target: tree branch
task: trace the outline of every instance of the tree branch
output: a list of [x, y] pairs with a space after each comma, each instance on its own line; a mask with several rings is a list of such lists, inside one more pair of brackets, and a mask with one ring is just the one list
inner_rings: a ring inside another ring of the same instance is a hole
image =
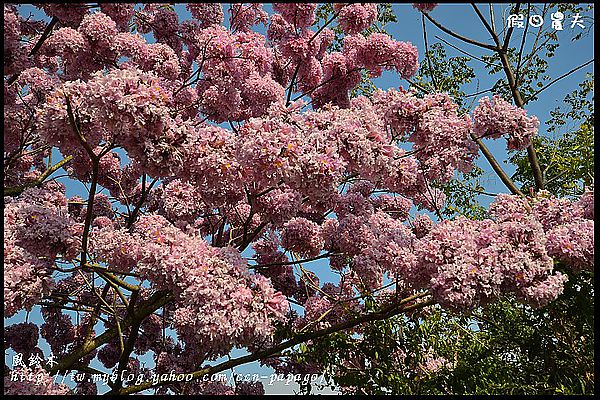
[[461, 35], [456, 33], [445, 27], [437, 21], [431, 17], [428, 13], [422, 13], [424, 16], [441, 30], [450, 35], [460, 40], [473, 45], [491, 50], [497, 51], [495, 46], [480, 42], [470, 38]]
[[[117, 328], [113, 327], [105, 332], [101, 335], [86, 342], [82, 345], [71, 352], [66, 356], [57, 364], [52, 367], [45, 367], [51, 375], [61, 371], [69, 370], [78, 360], [91, 352], [100, 346], [107, 343], [118, 334]], [[167, 303], [173, 298], [172, 293], [161, 291], [154, 294], [146, 301], [142, 305], [135, 314], [127, 317], [122, 321], [121, 326], [124, 330], [138, 321], [141, 321]]]
[[[29, 56], [35, 55], [49, 36], [55, 25], [59, 22], [58, 18], [53, 17], [46, 27], [35, 46], [32, 49], [29, 54]], [[7, 81], [7, 85], [10, 85], [16, 81], [20, 75], [20, 72], [11, 76]]]
[[[506, 34], [504, 42], [502, 48], [503, 52], [507, 50], [510, 42], [510, 39], [514, 30], [514, 26], [510, 26]], [[520, 3], [518, 0], [516, 3], [514, 14], [518, 13], [519, 9], [520, 9]]]
[[519, 190], [515, 184], [510, 178], [504, 171], [495, 158], [481, 139], [477, 137], [473, 132], [471, 135], [472, 139], [478, 144], [484, 155], [496, 173], [500, 178], [505, 185], [513, 194], [517, 194], [523, 196], [523, 193]]
[[[313, 340], [340, 331], [354, 327], [363, 323], [386, 319], [404, 312], [422, 308], [436, 303], [436, 300], [429, 300], [420, 303], [414, 304], [401, 308], [402, 302], [395, 303], [377, 312], [372, 313], [331, 326], [320, 330], [299, 335], [280, 344], [258, 352], [226, 361], [211, 367], [204, 368], [191, 373], [194, 379], [198, 379], [206, 375], [214, 374], [237, 366], [269, 357], [291, 347], [309, 340]], [[131, 394], [157, 386], [168, 384], [170, 381], [160, 381], [156, 383], [149, 381], [138, 385], [125, 388], [119, 391], [118, 394]], [[409, 301], [408, 299], [403, 299], [405, 303]]]
[[496, 44], [497, 48], [501, 48], [501, 45], [498, 37], [496, 33], [492, 28], [483, 15], [475, 3], [471, 3], [472, 6], [478, 16], [482, 22]]
[[73, 156], [68, 156], [53, 166], [45, 170], [35, 181], [14, 187], [3, 188], [3, 196], [17, 196], [27, 189], [32, 187], [41, 185], [47, 177], [56, 171], [61, 168], [73, 159]]
[[[503, 51], [498, 51], [501, 60], [515, 103], [518, 107], [523, 108], [524, 104], [517, 86], [508, 58], [507, 53]], [[530, 144], [527, 148], [528, 158], [531, 166], [536, 188], [538, 190], [544, 189], [543, 175], [539, 163], [533, 144]]]
[[540, 93], [555, 83], [566, 77], [590, 64], [594, 62], [594, 59], [592, 59], [588, 61], [560, 76], [556, 78], [543, 87], [538, 90], [529, 96], [525, 99], [524, 100], [524, 104], [528, 103], [528, 102]]

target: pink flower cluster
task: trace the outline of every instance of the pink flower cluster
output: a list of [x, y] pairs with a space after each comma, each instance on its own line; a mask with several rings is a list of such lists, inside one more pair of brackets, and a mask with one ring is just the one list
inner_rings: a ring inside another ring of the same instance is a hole
[[373, 33], [366, 37], [359, 34], [346, 36], [344, 39], [344, 54], [349, 58], [353, 60], [356, 66], [367, 69], [372, 77], [376, 77], [380, 76], [383, 70], [390, 70], [394, 69], [403, 78], [408, 78], [413, 76], [416, 72], [418, 68], [418, 55], [417, 48], [409, 43], [395, 40], [385, 33]]
[[438, 180], [446, 181], [452, 178], [456, 170], [467, 172], [471, 169], [474, 160], [478, 153], [478, 145], [470, 138], [471, 126], [471, 120], [468, 115], [458, 116], [458, 107], [447, 94], [440, 93], [427, 95], [423, 98], [416, 97], [412, 92], [391, 89], [386, 92], [378, 91], [374, 93], [374, 101], [386, 124], [392, 131], [393, 137], [408, 141], [413, 143], [414, 156], [419, 162], [419, 168], [428, 181]]
[[117, 34], [117, 26], [115, 21], [113, 21], [111, 17], [101, 12], [97, 12], [95, 13], [86, 15], [81, 22], [78, 28], [79, 32], [84, 35], [92, 47], [97, 51], [107, 49], [109, 49], [112, 41]]
[[199, 194], [201, 200], [211, 209], [225, 204], [230, 205], [237, 204], [244, 196], [242, 173], [238, 153], [242, 148], [243, 139], [235, 135], [232, 131], [219, 127], [208, 125], [201, 125], [196, 128], [182, 126], [182, 137], [187, 138], [176, 151], [181, 159], [173, 162], [175, 175], [181, 178], [182, 182], [188, 182], [193, 185], [195, 192]]
[[149, 197], [148, 209], [166, 217], [170, 221], [183, 221], [190, 224], [206, 210], [206, 205], [201, 201], [202, 196], [193, 185], [187, 182], [183, 182], [178, 179], [174, 179], [159, 186], [156, 190], [152, 191]]
[[283, 102], [284, 90], [282, 86], [273, 79], [269, 67], [272, 62], [271, 50], [266, 45], [264, 36], [254, 32], [243, 30], [235, 34], [228, 31], [225, 27], [214, 25], [198, 31], [188, 41], [197, 57], [196, 61], [201, 67], [204, 79], [199, 82], [196, 88], [201, 99], [201, 109], [212, 120], [216, 122], [231, 121], [238, 121], [264, 114], [271, 104]]
[[70, 388], [63, 384], [56, 384], [53, 377], [46, 371], [42, 368], [33, 369], [21, 367], [7, 372], [4, 377], [4, 395], [29, 395], [33, 396], [42, 395], [67, 395], [71, 394]]
[[37, 351], [42, 352], [37, 346], [39, 335], [39, 327], [31, 322], [26, 322], [24, 323], [15, 324], [4, 328], [4, 344], [5, 350], [9, 347], [13, 349], [16, 353], [21, 353], [24, 357], [24, 359], [28, 359], [31, 354]]
[[[335, 190], [337, 181], [341, 175], [341, 165], [333, 150], [325, 148], [326, 141], [321, 130], [303, 130], [294, 124], [283, 122], [281, 114], [272, 113], [266, 117], [247, 121], [240, 131], [241, 136], [236, 153], [236, 157], [242, 169], [243, 176], [255, 182], [258, 191], [265, 190], [282, 183], [304, 195], [314, 198], [331, 196]], [[302, 118], [298, 113], [294, 113], [289, 116], [302, 123]]]
[[313, 108], [321, 108], [330, 103], [346, 109], [350, 105], [348, 92], [360, 82], [361, 77], [360, 70], [365, 67], [372, 76], [380, 76], [383, 70], [396, 70], [403, 77], [412, 76], [416, 71], [418, 64], [416, 48], [408, 43], [395, 41], [385, 34], [373, 33], [367, 37], [357, 34], [369, 26], [377, 18], [377, 5], [372, 3], [362, 4], [334, 4], [338, 18], [338, 24], [347, 33], [356, 35], [346, 37], [343, 52], [325, 52], [335, 37], [333, 31], [327, 28], [316, 32], [308, 29], [314, 20], [314, 6], [294, 4], [287, 5], [276, 5], [275, 10], [281, 13], [273, 15], [266, 34], [273, 43], [273, 75], [280, 84], [287, 85], [293, 77], [298, 89], [311, 97]]
[[426, 13], [431, 11], [439, 4], [437, 3], [412, 3], [413, 7], [418, 10]]
[[585, 190], [578, 202], [578, 203], [581, 208], [583, 212], [583, 217], [587, 219], [594, 220], [594, 191], [593, 187], [589, 188], [588, 186]]
[[263, 10], [261, 3], [232, 3], [230, 10], [230, 24], [233, 31], [248, 31], [253, 26], [259, 24], [266, 24], [269, 18], [268, 13]]
[[46, 14], [52, 17], [57, 17], [63, 26], [76, 27], [88, 13], [88, 6], [84, 3], [72, 3], [67, 5], [61, 4], [46, 4], [35, 5], [39, 8], [42, 8]]
[[90, 43], [82, 33], [70, 27], [63, 27], [56, 30], [44, 43], [40, 51], [46, 58], [44, 59], [45, 63], [41, 63], [43, 67], [50, 69], [55, 65], [61, 69], [65, 77], [72, 79], [82, 76], [87, 76], [89, 72], [93, 67], [90, 63], [89, 55], [91, 51]]
[[[57, 357], [66, 356], [68, 349], [75, 345], [74, 341], [77, 335], [76, 327], [73, 324], [70, 317], [57, 308], [43, 307], [41, 312], [44, 319], [40, 332], [42, 337], [47, 341], [53, 354]], [[79, 286], [86, 284], [82, 280], [81, 282], [77, 282]]]
[[401, 277], [405, 278], [410, 284], [419, 288], [429, 288], [438, 302], [444, 307], [462, 310], [468, 310], [478, 305], [489, 303], [505, 292], [515, 292], [517, 296], [535, 306], [542, 306], [562, 293], [563, 284], [568, 278], [559, 272], [552, 274], [553, 268], [552, 260], [545, 251], [546, 240], [541, 224], [533, 219], [495, 223], [491, 220], [473, 221], [461, 217], [455, 220], [446, 220], [434, 226], [429, 234], [413, 244], [414, 252], [414, 264], [405, 259], [398, 262]]
[[424, 360], [420, 361], [418, 373], [420, 375], [427, 375], [434, 374], [438, 372], [443, 369], [453, 369], [453, 364], [444, 357], [435, 357], [430, 350], [425, 355]]
[[300, 29], [310, 27], [315, 21], [315, 11], [317, 4], [313, 3], [274, 3], [273, 6], [274, 11], [279, 12], [285, 21], [295, 27]]
[[494, 95], [491, 100], [487, 97], [482, 98], [472, 114], [474, 133], [480, 137], [490, 137], [496, 139], [504, 135], [507, 139], [507, 148], [510, 150], [518, 150], [526, 148], [530, 143], [531, 139], [537, 132], [539, 124], [539, 120], [534, 116], [528, 117], [525, 110], [511, 104], [498, 95]]
[[594, 220], [579, 219], [573, 222], [558, 226], [550, 230], [547, 235], [548, 239], [547, 248], [548, 254], [562, 261], [576, 272], [583, 270], [593, 270], [594, 266]]
[[5, 239], [4, 242], [4, 313], [8, 318], [20, 310], [25, 309], [29, 310], [45, 295], [49, 294], [54, 283], [50, 275], [49, 270], [50, 264], [46, 261], [41, 260], [26, 250]]
[[255, 382], [241, 382], [237, 384], [236, 389], [236, 394], [241, 395], [265, 395], [265, 390], [263, 384], [259, 381]]
[[404, 221], [408, 218], [409, 212], [412, 206], [412, 202], [408, 199], [404, 197], [397, 196], [393, 196], [388, 194], [383, 194], [372, 199], [374, 206], [381, 211], [385, 212], [393, 217], [398, 219]]
[[301, 279], [301, 284], [298, 292], [295, 297], [303, 303], [304, 313], [301, 317], [295, 318], [292, 323], [293, 327], [299, 331], [322, 329], [343, 321], [351, 316], [353, 312], [360, 313], [363, 309], [363, 305], [359, 303], [355, 296], [353, 287], [350, 280], [343, 278], [339, 285], [331, 283], [326, 283], [319, 287], [319, 280], [315, 275], [306, 271]]
[[354, 60], [339, 52], [326, 53], [322, 60], [322, 76], [321, 81], [312, 94], [313, 107], [319, 109], [330, 103], [341, 108], [348, 108], [350, 103], [349, 96], [349, 90], [358, 85], [361, 79], [359, 67], [355, 65]]
[[[20, 43], [21, 31], [21, 23], [22, 19], [18, 14], [16, 6], [6, 4], [4, 8], [4, 74], [10, 74], [29, 67], [28, 57], [26, 51]], [[14, 96], [7, 97], [7, 90], [10, 90], [5, 83], [5, 104], [9, 98]]]
[[315, 223], [304, 218], [291, 218], [283, 227], [281, 237], [282, 235], [282, 247], [292, 252], [298, 253], [301, 257], [313, 257], [319, 254], [323, 247], [324, 243], [320, 233], [320, 227]]
[[338, 23], [343, 32], [347, 34], [353, 34], [361, 32], [372, 24], [377, 18], [377, 3], [358, 3], [354, 4], [334, 3], [334, 9], [338, 14]]
[[[172, 143], [179, 139], [180, 131], [186, 129], [185, 125], [177, 123], [169, 114], [170, 97], [159, 79], [154, 75], [134, 69], [132, 70], [113, 70], [107, 74], [97, 73], [87, 82], [76, 81], [68, 82], [51, 94], [47, 102], [38, 112], [38, 116], [43, 139], [59, 148], [65, 154], [80, 154], [85, 153], [71, 125], [67, 111], [67, 97], [71, 103], [72, 109], [76, 110], [81, 132], [89, 145], [93, 148], [104, 143], [111, 143], [121, 146], [128, 151], [129, 157], [139, 161], [151, 176], [155, 176], [168, 173], [176, 155]], [[141, 133], [145, 139], [139, 141]]]
[[294, 275], [293, 266], [288, 263], [288, 258], [279, 248], [281, 241], [272, 230], [262, 238], [254, 242], [252, 246], [255, 252], [255, 256], [257, 264], [261, 265], [260, 273], [265, 276], [271, 279], [274, 289], [280, 291], [287, 296], [293, 296], [298, 288], [298, 284]]
[[120, 32], [125, 32], [129, 30], [129, 25], [135, 12], [134, 8], [135, 4], [119, 3], [101, 3], [100, 8], [102, 12], [110, 17], [115, 23]]
[[489, 214], [499, 221], [522, 221], [532, 218], [541, 224], [547, 238], [546, 248], [549, 255], [562, 262], [576, 272], [583, 270], [594, 270], [594, 222], [588, 208], [589, 192], [583, 195], [580, 200], [574, 201], [564, 198], [558, 198], [542, 192], [536, 197], [529, 201], [524, 198], [508, 195], [499, 195], [494, 203], [490, 205]]
[[421, 238], [428, 234], [431, 230], [433, 228], [434, 224], [430, 217], [424, 214], [417, 215], [412, 223], [413, 227], [413, 232], [417, 238]]
[[[382, 211], [374, 210], [371, 201], [376, 202], [376, 198], [369, 200], [370, 193], [360, 188], [351, 190], [344, 196], [340, 196], [334, 209], [337, 215], [337, 221], [330, 219], [323, 223], [322, 228], [327, 250], [340, 252], [350, 259], [349, 265], [353, 278], [352, 282], [361, 290], [378, 288], [382, 283], [385, 272], [393, 272], [395, 259], [399, 257], [398, 252], [402, 252], [413, 242], [414, 236], [408, 227], [402, 223], [402, 219], [396, 218]], [[333, 266], [335, 260], [332, 257], [332, 268], [342, 270], [344, 266]]]
[[57, 184], [50, 183], [41, 188], [30, 188], [16, 198], [4, 197], [4, 257], [5, 279], [4, 290], [5, 300], [5, 313], [10, 316], [21, 309], [30, 309], [41, 297], [48, 293], [53, 284], [50, 267], [58, 256], [67, 261], [77, 256], [81, 240], [80, 227], [68, 214], [64, 188]]
[[260, 214], [262, 219], [270, 222], [276, 226], [280, 226], [285, 222], [296, 216], [302, 203], [302, 196], [300, 192], [281, 184], [280, 188], [274, 189], [258, 197], [255, 203], [256, 211]]
[[273, 290], [268, 279], [256, 274], [249, 274], [244, 259], [232, 248], [215, 248], [208, 246], [202, 238], [190, 237], [159, 216], [144, 216], [134, 225], [134, 237], [139, 238], [139, 250], [130, 249], [128, 254], [136, 253], [137, 265], [135, 270], [143, 279], [147, 279], [157, 288], [173, 290], [176, 308], [173, 317], [173, 326], [181, 340], [188, 345], [212, 350], [215, 355], [225, 354], [234, 346], [246, 345], [258, 340], [269, 338], [273, 331], [272, 321], [284, 319], [288, 309], [287, 301], [282, 294]]
[[219, 25], [223, 23], [224, 17], [222, 5], [218, 3], [189, 3], [185, 5], [194, 18], [200, 22], [200, 27], [203, 28], [213, 25]]

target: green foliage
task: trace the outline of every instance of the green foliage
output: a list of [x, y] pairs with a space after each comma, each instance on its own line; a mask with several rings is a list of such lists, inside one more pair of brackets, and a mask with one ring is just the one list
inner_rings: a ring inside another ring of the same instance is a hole
[[479, 330], [468, 333], [462, 347], [458, 350], [459, 358], [456, 368], [447, 376], [451, 393], [521, 394], [588, 394], [593, 392], [594, 338], [594, 327], [593, 274], [583, 273], [579, 275], [571, 274], [564, 293], [557, 300], [546, 307], [536, 310], [508, 299], [492, 304], [473, 315], [479, 326]]
[[436, 184], [435, 186], [442, 190], [446, 196], [446, 203], [444, 207], [441, 211], [441, 214], [447, 217], [452, 217], [458, 215], [462, 215], [468, 218], [481, 220], [486, 217], [486, 209], [479, 203], [479, 197], [486, 194], [481, 183], [481, 178], [483, 174], [483, 170], [476, 165], [470, 173], [461, 173], [454, 179], [444, 184]]
[[[444, 45], [440, 43], [433, 43], [425, 54], [426, 61], [423, 61], [418, 73], [413, 80], [413, 84], [422, 91], [431, 92], [436, 91], [447, 92], [459, 106], [462, 113], [467, 112], [472, 103], [466, 96], [465, 85], [470, 84], [475, 76], [474, 70], [470, 65], [471, 58], [466, 56], [448, 57]], [[483, 191], [482, 180], [484, 171], [476, 165], [470, 173], [457, 173], [456, 178], [444, 184], [434, 183], [434, 186], [443, 191], [446, 196], [447, 200], [441, 214], [448, 217], [452, 217], [460, 214], [475, 219], [483, 219], [485, 215], [485, 210], [478, 200]]]
[[[553, 136], [535, 136], [534, 143], [538, 157], [542, 166], [546, 183], [546, 189], [557, 196], [580, 196], [585, 187], [593, 184], [594, 172], [594, 131], [593, 76], [588, 75], [584, 81], [579, 84], [579, 88], [568, 94], [564, 100], [564, 106], [558, 107], [550, 112], [552, 118], [545, 123]], [[523, 190], [533, 186], [533, 178], [527, 157], [523, 152], [513, 152], [509, 161], [518, 167], [512, 178], [516, 181], [521, 182]]]
[[[510, 298], [506, 298], [478, 310], [470, 316], [449, 313], [436, 306], [408, 317], [399, 316], [366, 324], [361, 336], [340, 332], [318, 340], [294, 355], [294, 360], [315, 363], [325, 366], [325, 375], [337, 385], [353, 389], [360, 394], [593, 394], [594, 376], [594, 329], [593, 274], [585, 272], [579, 275], [571, 275], [564, 293], [554, 302], [544, 308], [535, 310]], [[424, 367], [427, 354], [448, 360], [445, 366], [433, 373], [428, 373]]]
[[463, 56], [448, 57], [443, 43], [434, 43], [429, 47], [424, 56], [427, 61], [423, 61], [418, 72], [413, 81], [416, 86], [423, 91], [432, 92], [447, 92], [455, 101], [460, 107], [462, 112], [467, 112], [467, 107], [464, 86], [471, 83], [475, 75], [473, 68], [469, 64], [471, 57]]

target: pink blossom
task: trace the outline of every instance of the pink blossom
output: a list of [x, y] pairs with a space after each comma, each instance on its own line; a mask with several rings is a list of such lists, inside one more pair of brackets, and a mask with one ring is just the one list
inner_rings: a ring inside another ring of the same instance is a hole
[[592, 220], [580, 219], [569, 223], [555, 227], [548, 232], [548, 241], [546, 246], [548, 254], [560, 260], [577, 272], [581, 270], [594, 270], [594, 223]]
[[539, 124], [539, 120], [534, 116], [528, 117], [525, 110], [512, 105], [503, 99], [499, 95], [495, 95], [492, 99], [485, 97], [480, 100], [478, 105], [472, 113], [474, 123], [473, 128], [475, 133], [480, 137], [490, 137], [496, 139], [504, 135], [507, 137], [507, 148], [510, 150], [517, 150], [526, 148], [530, 143], [531, 139], [537, 132]]
[[321, 235], [319, 226], [313, 222], [303, 218], [293, 218], [284, 225], [282, 233], [282, 246], [286, 249], [295, 252], [304, 257], [313, 257], [319, 254], [323, 247], [324, 243]]
[[72, 59], [75, 55], [89, 51], [89, 43], [85, 37], [79, 31], [67, 27], [63, 27], [53, 32], [50, 36], [44, 43], [44, 48], [47, 52]]
[[352, 59], [339, 52], [333, 52], [325, 55], [322, 61], [323, 76], [319, 88], [313, 92], [312, 96], [313, 100], [313, 104], [316, 108], [320, 108], [329, 103], [336, 105], [342, 108], [347, 108], [349, 105], [349, 100], [348, 91], [357, 85], [360, 81], [360, 74], [357, 67]]
[[312, 25], [315, 20], [315, 14], [314, 14], [317, 4], [311, 3], [276, 3], [272, 5], [274, 10], [282, 15], [283, 19], [294, 27], [301, 29]]
[[217, 3], [188, 3], [186, 6], [194, 18], [199, 21], [202, 28], [212, 25], [219, 25], [223, 23], [224, 14], [223, 14], [222, 5]]
[[258, 381], [256, 382], [241, 382], [237, 384], [236, 389], [236, 394], [241, 395], [265, 395], [265, 390], [262, 382]]
[[445, 358], [440, 356], [436, 357], [431, 350], [425, 351], [424, 359], [420, 362], [418, 367], [419, 369], [417, 373], [420, 375], [429, 375], [437, 373], [443, 369], [453, 369], [452, 363]]
[[140, 249], [140, 260], [135, 268], [139, 274], [156, 286], [172, 290], [175, 296], [177, 308], [173, 316], [173, 323], [180, 339], [186, 343], [202, 344], [213, 348], [216, 353], [225, 354], [235, 345], [250, 343], [258, 338], [268, 338], [273, 332], [272, 320], [284, 319], [287, 308], [287, 301], [272, 288], [268, 279], [258, 275], [252, 275], [248, 273], [245, 262], [236, 250], [229, 248], [212, 248], [201, 238], [191, 237], [169, 224], [164, 218], [157, 216], [147, 216], [142, 218], [135, 224], [134, 235], [139, 237], [141, 243], [145, 243]]
[[92, 46], [98, 46], [98, 48], [103, 49], [109, 48], [112, 40], [117, 35], [117, 27], [115, 22], [107, 15], [101, 12], [97, 12], [95, 13], [86, 15], [83, 19], [78, 28], [78, 31], [85, 35]]
[[129, 30], [129, 25], [131, 21], [134, 14], [134, 4], [116, 3], [101, 3], [100, 8], [103, 13], [107, 15], [115, 22], [117, 27], [121, 32], [125, 32]]
[[418, 67], [418, 56], [416, 47], [409, 43], [396, 41], [386, 34], [382, 33], [373, 33], [367, 37], [360, 35], [352, 35], [344, 37], [344, 53], [353, 59], [356, 65], [366, 68], [370, 72], [371, 76], [376, 77], [380, 76], [383, 70], [389, 70], [394, 69], [404, 78], [408, 78], [415, 74]]
[[418, 214], [415, 218], [413, 222], [413, 232], [417, 238], [423, 238], [426, 234], [430, 232], [434, 225], [432, 220], [427, 215], [423, 214]]
[[[70, 317], [57, 308], [42, 307], [42, 315], [45, 321], [41, 326], [40, 332], [42, 337], [47, 341], [53, 354], [58, 357], [66, 354], [68, 347], [73, 345], [76, 335], [76, 331]], [[79, 282], [80, 287], [85, 282]]]
[[535, 307], [542, 307], [558, 297], [564, 291], [564, 285], [568, 280], [567, 276], [557, 271], [556, 274], [548, 276], [545, 280], [538, 282], [531, 286], [524, 288], [522, 292], [525, 299]]
[[26, 323], [18, 323], [4, 328], [4, 341], [5, 351], [7, 347], [12, 348], [15, 352], [23, 354], [25, 358], [36, 349], [39, 337], [39, 329], [37, 325], [28, 322]]
[[[559, 273], [552, 274], [552, 260], [546, 253], [544, 236], [541, 224], [531, 218], [518, 222], [504, 222], [497, 225], [491, 220], [479, 221], [470, 221], [461, 217], [453, 221], [446, 220], [436, 226], [415, 245], [416, 263], [399, 265], [401, 276], [417, 287], [430, 286], [435, 298], [445, 307], [465, 309], [492, 301], [503, 291], [512, 290], [526, 301], [535, 306], [540, 306], [557, 297], [561, 292], [564, 279]], [[551, 286], [543, 282], [554, 282]]]
[[[9, 371], [4, 377], [4, 394], [7, 395], [67, 395], [71, 393], [69, 388], [63, 384], [55, 384], [54, 379], [43, 368], [31, 369], [22, 367]], [[31, 381], [26, 380], [31, 378]]]
[[594, 220], [594, 192], [593, 188], [586, 188], [586, 189], [580, 198], [578, 202], [579, 206], [582, 210], [584, 218]]
[[259, 24], [266, 24], [269, 15], [263, 10], [261, 3], [232, 3], [230, 10], [230, 24], [232, 29], [238, 31], [245, 31], [254, 25]]
[[439, 3], [414, 3], [412, 4], [414, 8], [422, 12], [427, 13], [433, 10], [438, 4]]
[[377, 18], [377, 4], [375, 3], [346, 4], [342, 3], [335, 3], [334, 6], [335, 11], [339, 12], [338, 19], [338, 23], [341, 29], [347, 34], [351, 34], [358, 33], [370, 26], [373, 21]]
[[43, 4], [37, 5], [38, 8], [42, 8], [49, 16], [58, 18], [63, 26], [72, 27], [77, 27], [88, 12], [87, 7], [85, 3], [72, 3], [67, 5], [61, 4]]
[[[470, 138], [471, 122], [469, 116], [458, 116], [458, 107], [447, 94], [437, 94], [427, 95], [422, 99], [418, 98], [412, 93], [391, 89], [386, 92], [378, 91], [374, 92], [374, 101], [377, 108], [384, 116], [384, 121], [392, 130], [394, 136], [412, 142], [415, 153], [415, 157], [419, 162], [419, 168], [429, 181], [438, 180], [445, 181], [451, 178], [456, 170], [467, 172], [471, 169], [474, 160], [478, 153], [478, 148], [475, 142]], [[428, 195], [427, 191], [420, 190], [423, 198]]]
[[271, 221], [274, 225], [280, 225], [294, 217], [297, 213], [302, 201], [302, 196], [298, 191], [283, 187], [285, 188], [272, 190], [258, 197], [256, 204], [257, 211], [260, 212], [264, 219]]
[[412, 208], [412, 203], [409, 199], [402, 197], [383, 194], [372, 199], [375, 207], [402, 221], [406, 220], [408, 217], [411, 206]]

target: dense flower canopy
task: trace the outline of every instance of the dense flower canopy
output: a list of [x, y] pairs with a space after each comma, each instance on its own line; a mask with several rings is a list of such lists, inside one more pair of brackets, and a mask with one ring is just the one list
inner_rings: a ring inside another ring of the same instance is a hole
[[[499, 97], [483, 98], [472, 113], [462, 113], [448, 93], [421, 94], [399, 88], [353, 97], [350, 92], [361, 82], [361, 71], [376, 77], [388, 70], [408, 79], [418, 71], [418, 48], [382, 33], [362, 34], [377, 18], [377, 4], [335, 4], [336, 24], [344, 34], [341, 51], [330, 51], [334, 31], [316, 27], [316, 4], [291, 3], [274, 5], [270, 16], [260, 4], [234, 4], [225, 12], [220, 4], [192, 3], [186, 5], [193, 18], [183, 22], [172, 8], [160, 4], [38, 5], [57, 24], [44, 38], [44, 23], [24, 18], [14, 5], [4, 5], [4, 159], [4, 311], [7, 318], [43, 303], [44, 326], [27, 329], [23, 339], [34, 346], [39, 336], [49, 343], [54, 354], [64, 356], [95, 335], [92, 328], [97, 321], [105, 331], [121, 331], [132, 348], [123, 353], [115, 336], [101, 344], [97, 356], [105, 367], [140, 365], [135, 356], [151, 351], [158, 371], [192, 371], [237, 347], [258, 351], [277, 343], [291, 333], [331, 326], [362, 313], [361, 296], [374, 293], [392, 279], [405, 297], [429, 290], [434, 300], [447, 309], [468, 311], [508, 293], [538, 308], [559, 296], [569, 275], [554, 270], [558, 261], [573, 271], [593, 270], [593, 195], [590, 190], [579, 200], [560, 199], [543, 192], [532, 198], [500, 194], [490, 207], [488, 219], [477, 221], [462, 218], [434, 222], [426, 213], [411, 216], [412, 206], [438, 213], [445, 197], [435, 186], [471, 169], [480, 151], [474, 138], [506, 139], [508, 149], [524, 149], [538, 131], [538, 119]], [[69, 177], [88, 185], [89, 198], [67, 197], [65, 185], [44, 180], [46, 171], [59, 152]], [[298, 260], [328, 257], [328, 267], [342, 278], [337, 284], [322, 282]], [[78, 323], [51, 305], [99, 306]], [[51, 383], [47, 371], [40, 371], [43, 385], [34, 386], [36, 394], [65, 394], [68, 389]], [[209, 394], [231, 391], [229, 387], [199, 383], [179, 390]], [[33, 394], [32, 389], [5, 377], [5, 393]], [[99, 318], [106, 310], [97, 298], [114, 299], [115, 314]], [[25, 348], [13, 334], [7, 345], [17, 352]], [[239, 390], [259, 394], [263, 388], [249, 385]], [[436, 4], [414, 4], [428, 13]], [[90, 351], [81, 355], [87, 363], [97, 354]], [[104, 295], [90, 283], [104, 282]], [[257, 24], [266, 28], [266, 36], [254, 31]], [[292, 303], [305, 309], [301, 315], [291, 308]], [[21, 188], [7, 197], [6, 188]], [[127, 301], [120, 290], [132, 293]]]

